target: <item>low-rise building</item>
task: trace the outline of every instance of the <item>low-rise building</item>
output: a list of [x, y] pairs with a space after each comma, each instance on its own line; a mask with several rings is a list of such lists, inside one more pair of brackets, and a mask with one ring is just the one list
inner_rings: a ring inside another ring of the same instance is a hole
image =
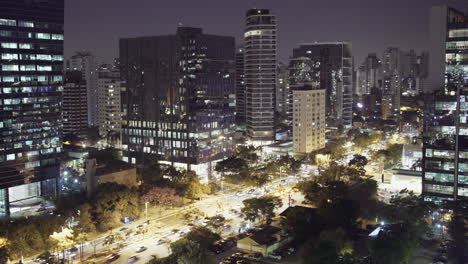
[[237, 248], [242, 251], [245, 251], [251, 253], [259, 253], [266, 257], [272, 253], [277, 249], [283, 246], [292, 241], [292, 237], [282, 233], [281, 229], [273, 226], [268, 226], [256, 232], [249, 236], [244, 238], [237, 241]]

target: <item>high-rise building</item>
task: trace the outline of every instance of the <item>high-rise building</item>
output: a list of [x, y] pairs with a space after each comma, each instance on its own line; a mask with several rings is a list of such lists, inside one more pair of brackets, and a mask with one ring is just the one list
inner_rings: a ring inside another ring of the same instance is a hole
[[312, 59], [310, 60], [320, 62], [320, 87], [326, 90], [326, 103], [325, 103], [327, 119], [327, 125], [332, 126], [337, 126], [342, 125], [346, 127], [350, 127], [352, 123], [353, 83], [353, 68], [352, 45], [348, 42], [316, 42], [318, 43], [302, 44], [297, 48], [293, 49], [293, 58], [298, 58], [302, 57]]
[[63, 48], [64, 0], [35, 1], [0, 0], [0, 83], [1, 113], [0, 128], [2, 135], [0, 141], [0, 216], [14, 216], [24, 208], [32, 208], [45, 197], [55, 196], [57, 191], [62, 141], [61, 137], [63, 54]]
[[73, 140], [86, 139], [88, 127], [87, 88], [85, 79], [83, 78], [83, 74], [79, 71], [66, 71], [65, 76], [63, 95], [63, 135], [65, 140]]
[[82, 52], [78, 52], [67, 60], [67, 70], [78, 71], [82, 72], [83, 76], [86, 82], [87, 88], [88, 122], [89, 126], [98, 127], [98, 108], [99, 106], [97, 100], [98, 100], [97, 81], [98, 73], [97, 75], [98, 65], [96, 58], [90, 52], [84, 51]]
[[120, 39], [120, 53], [121, 77], [126, 83], [126, 89], [122, 94], [122, 102], [124, 115], [122, 146], [124, 151], [123, 160], [132, 163], [143, 163], [146, 157], [156, 158], [159, 162], [194, 171], [206, 181], [211, 176], [216, 162], [231, 155], [234, 147], [231, 139], [235, 130], [235, 121], [234, 110], [230, 105], [231, 97], [235, 92], [235, 41], [233, 37], [204, 34], [201, 28], [179, 27], [175, 35]]
[[[430, 10], [429, 30], [430, 36], [429, 65], [427, 85], [424, 93], [429, 94], [444, 87], [445, 81], [445, 70], [446, 48], [448, 44], [447, 42], [449, 37], [449, 31], [452, 32], [451, 38], [455, 38], [459, 35], [463, 36], [465, 35], [463, 27], [456, 31], [456, 25], [466, 23], [466, 15], [460, 11], [445, 5], [441, 6], [433, 6]], [[462, 46], [462, 42], [458, 43], [452, 42], [453, 47]], [[462, 53], [457, 56], [467, 56]]]
[[321, 64], [318, 60], [313, 60], [306, 57], [299, 57], [290, 59], [289, 70], [289, 82], [292, 95], [292, 115], [293, 137], [293, 151], [296, 153], [308, 153], [325, 147], [325, 128], [326, 130], [325, 100], [326, 90], [322, 87], [320, 82], [321, 76], [320, 72]]
[[[442, 59], [438, 56], [430, 57], [431, 67], [441, 63], [445, 64], [445, 86], [439, 87], [433, 94], [425, 98], [422, 171], [423, 171], [422, 192], [426, 199], [436, 200], [443, 199], [456, 199], [468, 197], [468, 76], [468, 47], [463, 44], [468, 42], [468, 16], [454, 9], [447, 7], [436, 7], [431, 10], [433, 14], [439, 10], [443, 18], [437, 20], [432, 16], [431, 21], [439, 21], [441, 25], [430, 24], [433, 31], [437, 29], [442, 32], [432, 32], [436, 37], [440, 34], [444, 35], [445, 51], [444, 61], [440, 62], [434, 59]], [[440, 41], [439, 38], [432, 41]], [[432, 68], [431, 74], [436, 68]], [[439, 82], [434, 82], [433, 85]]]
[[246, 14], [246, 25], [244, 34], [245, 62], [244, 60], [245, 70], [246, 102], [246, 112], [247, 134], [251, 140], [259, 142], [268, 142], [274, 140], [275, 135], [274, 122], [275, 100], [275, 94], [277, 78], [277, 33], [276, 16], [272, 14], [268, 9], [249, 9]]
[[236, 121], [241, 124], [244, 124], [246, 121], [246, 93], [245, 89], [244, 70], [244, 48], [237, 48], [235, 57], [236, 63], [236, 92]]
[[291, 111], [292, 105], [290, 104], [291, 98], [291, 94], [289, 88], [289, 69], [287, 65], [280, 63], [278, 66], [277, 74], [278, 72], [277, 79], [275, 99], [276, 101], [275, 107], [275, 111], [282, 115], [286, 116]]
[[97, 83], [98, 97], [98, 117], [99, 133], [102, 137], [106, 137], [108, 142], [116, 146], [119, 146], [121, 137], [122, 123], [121, 93], [125, 88], [125, 84], [120, 77], [120, 70], [117, 65], [109, 65], [107, 64], [99, 66]]
[[356, 89], [355, 93], [360, 96], [365, 95], [369, 95], [373, 87], [381, 89], [382, 83], [382, 67], [380, 60], [375, 53], [369, 53], [362, 65], [358, 68], [356, 76]]

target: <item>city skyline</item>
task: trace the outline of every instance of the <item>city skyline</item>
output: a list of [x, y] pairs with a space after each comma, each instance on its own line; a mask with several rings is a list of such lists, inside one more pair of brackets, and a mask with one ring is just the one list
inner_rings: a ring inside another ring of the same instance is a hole
[[[354, 63], [360, 63], [370, 51], [380, 54], [387, 46], [395, 46], [405, 49], [414, 49], [418, 52], [428, 49], [429, 31], [427, 24], [429, 19], [429, 6], [447, 4], [464, 11], [462, 0], [431, 0], [427, 1], [415, 0], [410, 2], [399, 0], [393, 2], [362, 0], [357, 3], [347, 3], [340, 0], [314, 3], [306, 1], [296, 1], [294, 5], [279, 1], [241, 1], [222, 3], [210, 0], [193, 3], [181, 0], [166, 3], [162, 6], [147, 0], [140, 0], [135, 3], [121, 0], [112, 1], [112, 10], [108, 9], [110, 2], [85, 0], [79, 2], [66, 0], [65, 17], [66, 21], [65, 56], [69, 57], [77, 50], [89, 50], [107, 63], [118, 57], [118, 38], [171, 34], [178, 25], [204, 28], [207, 32], [236, 37], [236, 44], [242, 43], [245, 10], [253, 7], [270, 9], [278, 16], [278, 61], [287, 62], [291, 55], [291, 51], [297, 44], [327, 41], [349, 41], [353, 43]], [[334, 14], [332, 20], [328, 21], [330, 12]]]

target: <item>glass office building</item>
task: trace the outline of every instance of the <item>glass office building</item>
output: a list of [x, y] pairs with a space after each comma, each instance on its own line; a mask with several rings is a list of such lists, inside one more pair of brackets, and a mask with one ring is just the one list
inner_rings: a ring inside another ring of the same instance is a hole
[[175, 35], [120, 39], [121, 78], [128, 84], [121, 97], [124, 119], [122, 130], [122, 143], [124, 151], [123, 160], [134, 164], [144, 162], [147, 158], [155, 159], [159, 162], [194, 171], [206, 181], [211, 177], [216, 162], [231, 155], [234, 146], [232, 139], [235, 128], [235, 111], [232, 101], [235, 94], [235, 42], [233, 37], [204, 34], [201, 28], [179, 27]]
[[442, 15], [446, 16], [445, 41], [445, 86], [441, 88], [432, 95], [425, 98], [426, 102], [424, 124], [423, 161], [423, 194], [427, 200], [457, 199], [468, 196], [468, 75], [468, 18], [462, 13], [450, 8], [443, 9]]
[[43, 197], [55, 196], [57, 188], [56, 181], [59, 175], [59, 170], [61, 147], [61, 111], [62, 89], [64, 0], [30, 1], [0, 0], [0, 105], [1, 109], [0, 126], [1, 135], [0, 144], [0, 216], [12, 216], [25, 208], [31, 208], [41, 203]]

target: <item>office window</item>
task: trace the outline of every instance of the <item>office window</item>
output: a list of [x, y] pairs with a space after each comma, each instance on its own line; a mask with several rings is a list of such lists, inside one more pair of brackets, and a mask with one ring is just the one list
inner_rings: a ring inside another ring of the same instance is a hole
[[52, 40], [63, 40], [63, 35], [61, 34], [52, 34]]
[[52, 55], [52, 56], [51, 60], [54, 61], [63, 61], [63, 56], [61, 55]]
[[37, 65], [37, 70], [40, 71], [52, 71], [52, 66], [49, 66]]
[[3, 76], [2, 79], [3, 82], [15, 82], [15, 77], [13, 76]]
[[1, 55], [1, 59], [4, 60], [17, 60], [18, 58], [18, 54], [6, 53], [2, 53]]
[[50, 55], [40, 54], [38, 54], [35, 56], [37, 60], [45, 60], [49, 61], [52, 60], [52, 56]]
[[21, 65], [20, 68], [21, 71], [34, 71], [36, 70], [36, 66], [34, 65]]
[[12, 37], [12, 33], [11, 31], [1, 30], [0, 31], [0, 36], [5, 37]]
[[29, 43], [20, 43], [19, 46], [20, 49], [32, 49], [33, 47], [33, 45]]
[[4, 48], [9, 48], [14, 49], [18, 48], [18, 44], [16, 43], [1, 43], [1, 47]]
[[0, 25], [11, 26], [16, 26], [16, 20], [4, 19], [0, 19]]
[[15, 160], [15, 154], [7, 154], [7, 160]]
[[36, 37], [38, 38], [36, 39], [50, 39], [51, 37], [52, 36], [48, 33], [37, 33]]
[[19, 69], [18, 70], [18, 65], [2, 65], [2, 71], [18, 71]]
[[32, 28], [34, 27], [34, 23], [33, 22], [23, 21], [18, 21], [18, 26], [21, 27], [27, 27]]

